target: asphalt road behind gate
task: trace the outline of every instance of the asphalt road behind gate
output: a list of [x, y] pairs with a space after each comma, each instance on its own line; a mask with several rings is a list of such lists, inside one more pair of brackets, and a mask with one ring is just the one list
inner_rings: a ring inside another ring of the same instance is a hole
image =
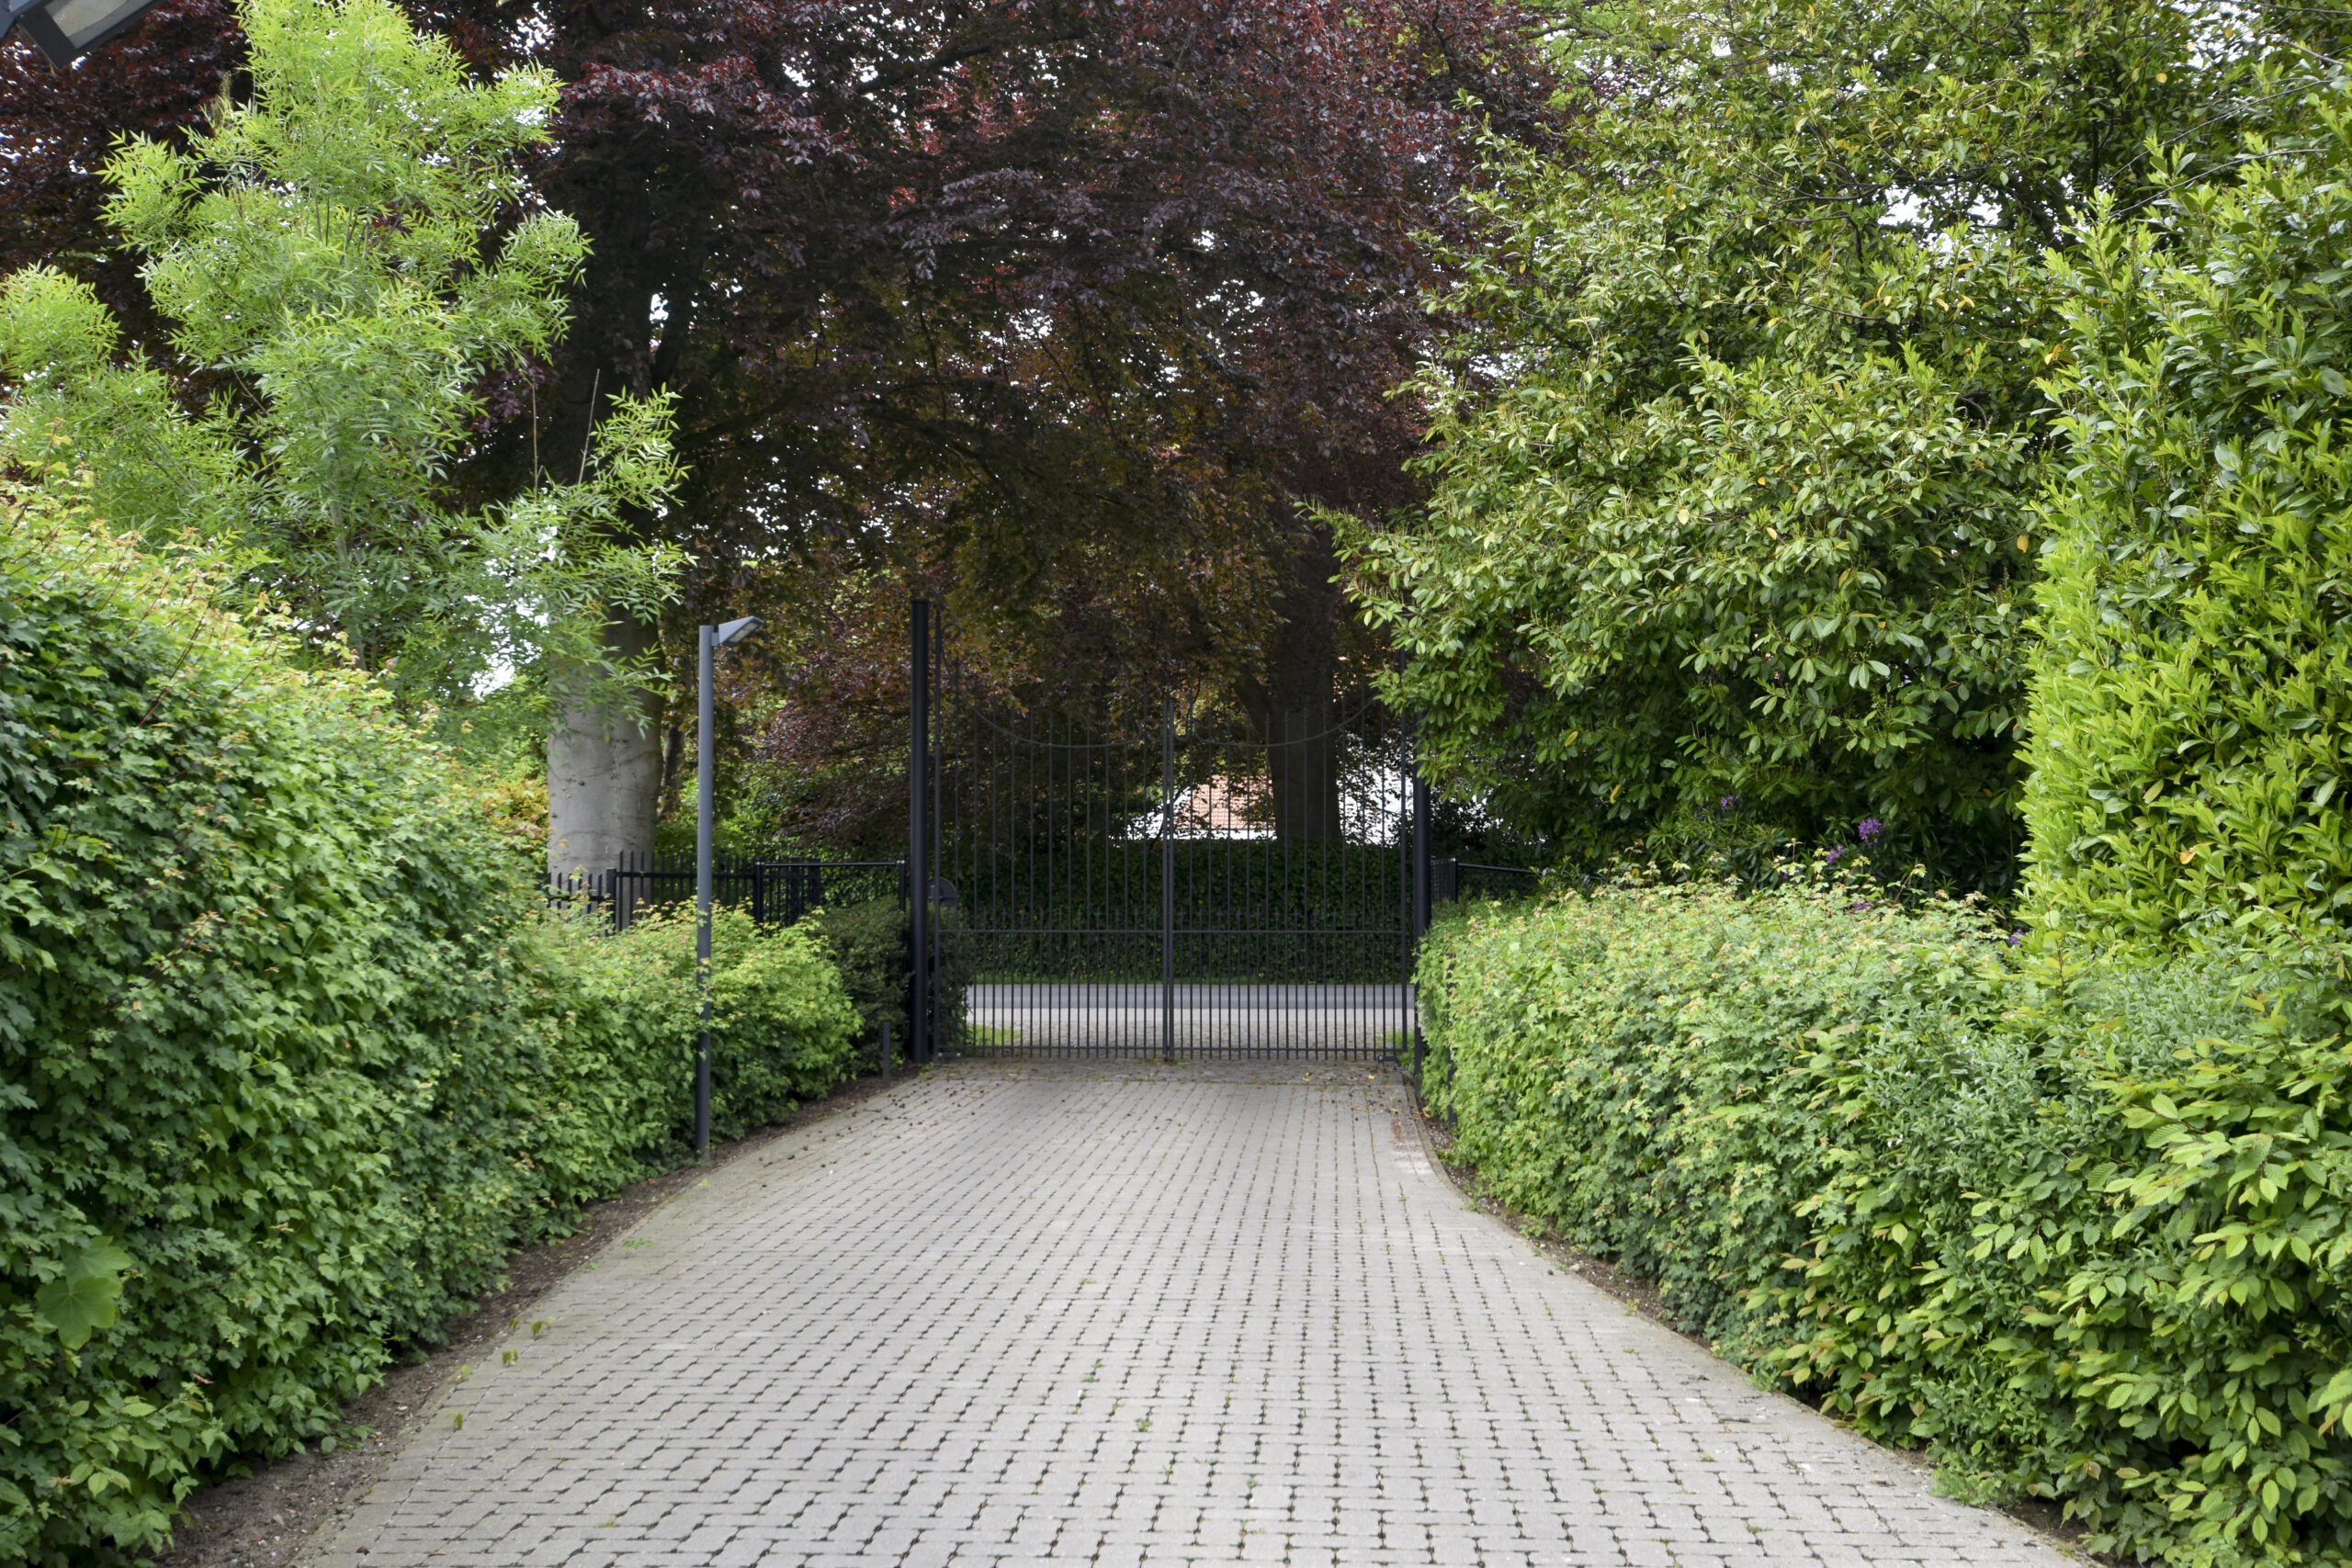
[[780, 1139], [686, 1190], [554, 1293], [468, 1377], [457, 1382], [320, 1560], [347, 1568], [551, 1564], [643, 1565], [1270, 1562], [1325, 1564], [2047, 1564], [2063, 1554], [2007, 1517], [1931, 1496], [1923, 1472], [1782, 1398], [1545, 1259], [1433, 1170], [1393, 1073], [1344, 1064], [1085, 1065], [1010, 1060], [956, 1065]]

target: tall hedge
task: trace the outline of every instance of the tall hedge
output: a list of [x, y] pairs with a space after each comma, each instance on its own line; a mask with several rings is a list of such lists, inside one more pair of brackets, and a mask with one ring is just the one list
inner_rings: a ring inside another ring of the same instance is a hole
[[2054, 379], [2073, 451], [2047, 497], [2041, 600], [2044, 637], [2031, 682], [2027, 817], [2033, 898], [2051, 919], [2084, 929], [2166, 939], [2185, 925], [2234, 923], [2310, 930], [2341, 927], [2352, 907], [2352, 273], [2344, 266], [2345, 232], [2352, 221], [2352, 96], [2322, 97], [2291, 147], [2256, 145], [2227, 181], [2180, 187], [2147, 223], [2099, 225], [2075, 261], [2053, 263], [2066, 293], [2071, 362]]
[[[149, 559], [48, 492], [0, 490], [0, 1561], [80, 1564], [164, 1543], [177, 1498], [220, 1462], [331, 1438], [342, 1404], [498, 1274], [509, 1248], [562, 1221], [570, 1208], [680, 1156], [690, 1102], [692, 989], [658, 933], [619, 943], [546, 915], [529, 873], [434, 750], [389, 716], [361, 679], [298, 671], [277, 637], [216, 608], [198, 562]], [[730, 928], [721, 977], [721, 1100], [731, 1124], [755, 1122], [845, 1076], [854, 1016], [835, 975], [807, 937], [763, 938]]]

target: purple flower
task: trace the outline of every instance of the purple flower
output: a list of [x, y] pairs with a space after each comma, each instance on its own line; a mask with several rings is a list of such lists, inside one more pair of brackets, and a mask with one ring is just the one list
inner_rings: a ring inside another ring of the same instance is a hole
[[2019, 928], [2007, 933], [2007, 944], [2014, 948], [2020, 943], [2022, 938], [2025, 933], [2024, 928]]
[[1830, 848], [1825, 858], [1825, 863], [1834, 864], [1841, 858], [1843, 852], [1842, 846]]
[[1857, 836], [1865, 845], [1873, 841], [1883, 832], [1883, 823], [1879, 819], [1873, 817], [1862, 819], [1857, 826]]
[[1719, 801], [1719, 810], [1727, 813], [1736, 808], [1741, 797], [1736, 793], [1723, 795]]

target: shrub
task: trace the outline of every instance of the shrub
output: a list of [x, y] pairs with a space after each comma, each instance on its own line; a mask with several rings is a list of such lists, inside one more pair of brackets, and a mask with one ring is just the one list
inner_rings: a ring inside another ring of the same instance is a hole
[[1421, 971], [1437, 1107], [1457, 1117], [1460, 1148], [1507, 1201], [1657, 1280], [1669, 1308], [1758, 1375], [1786, 1382], [1882, 1439], [1929, 1448], [1950, 1488], [1973, 1496], [2048, 1496], [2092, 1527], [2091, 1547], [2186, 1563], [2352, 1561], [2352, 1443], [2339, 1427], [2352, 1388], [2348, 1280], [2352, 1143], [2339, 965], [2227, 952], [2158, 958], [2050, 949], [2016, 960], [1990, 926], [1948, 903], [1900, 914], [1831, 886], [1786, 886], [1743, 898], [1704, 884], [1665, 888], [1623, 885], [1513, 912], [1471, 910], [1437, 931]]
[[530, 1035], [545, 1043], [533, 1091], [530, 1161], [546, 1186], [547, 1228], [560, 1231], [578, 1206], [691, 1157], [694, 1007], [690, 984], [613, 939], [603, 919], [591, 916], [547, 916], [517, 934], [526, 956], [513, 999]]
[[[715, 1137], [732, 1138], [777, 1120], [855, 1074], [859, 1015], [816, 933], [801, 928], [763, 931], [741, 908], [714, 909], [712, 953], [712, 1125]], [[695, 984], [695, 921], [689, 910], [640, 915], [619, 938], [589, 937], [613, 950], [609, 973], [618, 983], [615, 1010], [625, 1017], [652, 1021], [662, 1038], [684, 1045], [666, 1081], [676, 1085], [673, 1122], [691, 1124], [692, 1054], [701, 1023]]]
[[[298, 669], [282, 639], [217, 607], [198, 558], [159, 562], [95, 528], [55, 491], [0, 491], [0, 1561], [81, 1564], [165, 1545], [177, 1499], [222, 1463], [334, 1439], [343, 1404], [497, 1276], [512, 1247], [565, 1224], [575, 1207], [682, 1155], [690, 1108], [693, 988], [669, 931], [619, 942], [546, 913], [531, 869], [440, 754], [388, 715], [367, 682]], [[727, 922], [716, 985], [723, 1127], [738, 1127], [821, 1090], [844, 1073], [851, 1008], [808, 938], [753, 936]]]
[[2342, 265], [2343, 229], [2352, 219], [2352, 102], [2340, 90], [2313, 100], [2313, 124], [2283, 147], [2253, 146], [2227, 182], [2178, 188], [2152, 223], [2098, 225], [2075, 264], [2056, 264], [2067, 295], [2071, 362], [2055, 379], [2072, 456], [2043, 502], [2050, 533], [2041, 594], [2045, 637], [2031, 680], [2029, 820], [2033, 897], [2051, 915], [2083, 930], [2159, 936], [2200, 920], [2337, 930], [2352, 904], [2352, 802], [2342, 784], [2352, 746], [2352, 472], [2345, 457], [2352, 413], [2352, 276]]
[[802, 922], [822, 937], [858, 1016], [862, 1039], [878, 1043], [881, 1028], [888, 1023], [897, 1048], [903, 1048], [908, 1037], [908, 1001], [907, 916], [895, 899], [879, 898], [814, 911]]
[[[807, 920], [821, 936], [858, 1012], [861, 1041], [878, 1047], [881, 1027], [889, 1024], [895, 1051], [904, 1051], [909, 1038], [907, 1002], [910, 986], [907, 913], [894, 899], [877, 898], [814, 912]], [[950, 941], [940, 945], [935, 974], [935, 1013], [942, 1048], [953, 1048], [964, 1043], [968, 988], [978, 973], [968, 944]], [[944, 909], [933, 916], [943, 930], [953, 930], [961, 917]]]
[[508, 852], [447, 781], [434, 754], [384, 717], [357, 680], [294, 672], [271, 639], [214, 609], [173, 571], [64, 518], [43, 498], [15, 496], [0, 544], [0, 785], [6, 792], [0, 981], [0, 1557], [80, 1561], [101, 1544], [154, 1545], [198, 1464], [236, 1452], [274, 1452], [333, 1432], [341, 1404], [377, 1376], [390, 1342], [424, 1335], [495, 1271], [542, 1193], [520, 1147], [529, 1089], [507, 998], [526, 966], [514, 937], [532, 915]]
[[1840, 1130], [1835, 1176], [1805, 1207], [1814, 1231], [1798, 1282], [1776, 1292], [1794, 1321], [1778, 1364], [1875, 1437], [1929, 1445], [1959, 1491], [2052, 1496], [2094, 1527], [2093, 1547], [2184, 1562], [2345, 1561], [2352, 1543], [2351, 1446], [2319, 1397], [2330, 1372], [2352, 1360], [2352, 1303], [2342, 1267], [2352, 1243], [2340, 1196], [2352, 1174], [2352, 1123], [2340, 1088], [2352, 1059], [2327, 1026], [2324, 990], [2278, 962], [2212, 953], [2154, 961], [2105, 954], [2085, 967], [2041, 956], [2007, 979], [2008, 1010], [1987, 1026], [1923, 1043], [1875, 1029], [1827, 1044], [1807, 1068]]
[[1461, 1150], [1504, 1201], [1657, 1282], [1669, 1313], [1736, 1353], [1761, 1334], [1754, 1295], [1808, 1235], [1796, 1208], [1826, 1180], [1834, 1145], [1797, 1077], [1809, 1036], [1895, 1015], [1925, 1021], [1995, 1005], [1973, 964], [1996, 939], [1964, 908], [1941, 903], [1917, 917], [1830, 884], [1739, 897], [1717, 883], [1655, 886], [1631, 883], [1512, 909], [1469, 910], [1439, 927], [1420, 970], [1433, 1108], [1455, 1120]]

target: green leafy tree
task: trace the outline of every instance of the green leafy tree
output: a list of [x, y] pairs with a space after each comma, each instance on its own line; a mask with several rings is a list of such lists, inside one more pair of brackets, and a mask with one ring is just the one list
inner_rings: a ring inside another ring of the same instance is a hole
[[1496, 153], [1488, 243], [1438, 304], [1458, 333], [1411, 389], [1434, 413], [1428, 506], [1383, 528], [1345, 531], [1355, 594], [1410, 655], [1394, 694], [1426, 716], [1425, 752], [1441, 775], [1577, 856], [1604, 856], [1652, 834], [1687, 843], [1731, 813], [1772, 833], [1825, 839], [1879, 818], [1894, 850], [1965, 882], [2002, 884], [2012, 858], [2031, 566], [2030, 505], [2052, 436], [2039, 391], [2061, 329], [2039, 253], [2064, 242], [2067, 206], [2098, 190], [2143, 188], [2143, 142], [2227, 113], [2224, 73], [2191, 71], [2194, 17], [2171, 4], [1767, 4], [1733, 9], [1664, 0], [1586, 16], [1572, 42], [1577, 129], [1556, 158]]
[[62, 441], [94, 470], [94, 502], [110, 520], [161, 539], [190, 531], [240, 552], [251, 591], [290, 607], [314, 642], [337, 644], [413, 701], [464, 697], [496, 672], [549, 658], [596, 663], [594, 631], [610, 604], [647, 612], [666, 595], [671, 557], [612, 543], [625, 513], [660, 505], [675, 480], [665, 400], [616, 397], [582, 451], [550, 454], [518, 491], [469, 510], [451, 500], [447, 474], [497, 414], [483, 394], [492, 376], [520, 371], [556, 344], [586, 243], [570, 218], [529, 205], [520, 168], [557, 104], [551, 77], [524, 69], [476, 85], [446, 44], [418, 33], [384, 0], [249, 0], [240, 13], [250, 41], [251, 99], [222, 98], [183, 152], [143, 139], [124, 143], [108, 164], [109, 220], [142, 260], [145, 288], [210, 398], [193, 412], [161, 368], [123, 353], [119, 324], [87, 287], [47, 267], [21, 271], [0, 285], [0, 365], [13, 383], [0, 455], [45, 461]]
[[2339, 934], [2352, 907], [2352, 277], [2345, 268], [2343, 235], [2352, 218], [2352, 95], [2338, 82], [2309, 96], [2309, 114], [2247, 142], [2230, 176], [2210, 185], [2193, 162], [2166, 166], [2178, 184], [2141, 224], [2109, 212], [2074, 261], [2059, 265], [2073, 354], [2051, 383], [2064, 410], [2071, 460], [2048, 491], [2042, 649], [2036, 661], [2026, 805], [2033, 896], [2053, 923], [2161, 940], [2216, 923]]

